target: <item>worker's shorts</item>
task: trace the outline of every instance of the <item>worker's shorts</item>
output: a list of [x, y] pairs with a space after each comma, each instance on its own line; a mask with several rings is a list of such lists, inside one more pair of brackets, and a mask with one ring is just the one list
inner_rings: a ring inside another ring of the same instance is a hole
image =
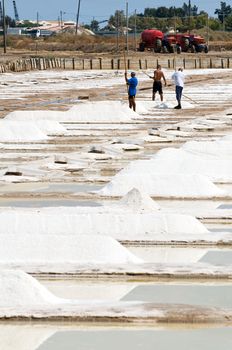
[[153, 88], [153, 93], [159, 92], [160, 95], [163, 94], [162, 84], [161, 81], [154, 81]]
[[135, 95], [128, 95], [128, 98], [131, 99], [135, 98]]

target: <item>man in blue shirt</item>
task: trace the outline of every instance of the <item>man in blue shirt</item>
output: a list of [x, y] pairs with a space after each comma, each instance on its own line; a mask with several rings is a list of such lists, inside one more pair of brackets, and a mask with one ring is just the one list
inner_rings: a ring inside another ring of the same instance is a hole
[[127, 77], [127, 72], [125, 72], [125, 79], [128, 86], [128, 91], [129, 107], [135, 111], [136, 111], [136, 105], [135, 101], [136, 91], [137, 93], [136, 88], [138, 84], [138, 81], [136, 77], [134, 72], [131, 73], [131, 77], [129, 80]]

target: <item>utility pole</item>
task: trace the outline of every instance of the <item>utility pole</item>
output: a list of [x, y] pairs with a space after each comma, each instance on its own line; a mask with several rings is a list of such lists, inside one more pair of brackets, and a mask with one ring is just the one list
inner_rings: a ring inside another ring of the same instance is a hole
[[78, 0], [77, 16], [76, 19], [76, 34], [77, 34], [79, 23], [80, 10], [81, 0]]
[[2, 0], [2, 4], [3, 20], [3, 41], [4, 49], [4, 53], [6, 53], [7, 44], [6, 39], [7, 39], [6, 24], [5, 9], [5, 0]]
[[209, 48], [209, 15], [207, 12], [207, 45]]
[[39, 12], [37, 12], [37, 26], [39, 26]]
[[188, 11], [189, 22], [188, 20], [189, 24], [188, 22], [189, 29], [189, 35], [190, 33], [191, 18], [191, 0], [189, 0]]
[[128, 10], [128, 2], [126, 2], [126, 47], [127, 55], [129, 50], [128, 39], [128, 29], [129, 25]]
[[115, 12], [117, 13], [117, 19], [116, 17], [117, 25], [117, 51], [119, 51], [119, 11]]
[[134, 19], [134, 43], [135, 51], [137, 51], [137, 11], [135, 8]]
[[3, 24], [3, 17], [2, 4], [0, 0], [0, 2], [0, 20]]
[[60, 11], [60, 23], [61, 29], [63, 26], [63, 13], [64, 12]]

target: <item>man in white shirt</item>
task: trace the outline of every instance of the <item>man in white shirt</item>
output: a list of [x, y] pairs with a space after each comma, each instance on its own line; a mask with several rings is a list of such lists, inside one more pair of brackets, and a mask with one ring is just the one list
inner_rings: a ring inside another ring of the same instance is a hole
[[182, 93], [184, 86], [184, 82], [185, 76], [183, 72], [183, 68], [179, 68], [172, 76], [172, 78], [174, 82], [176, 89], [176, 99], [178, 103], [178, 105], [173, 108], [177, 109], [181, 109], [181, 101]]

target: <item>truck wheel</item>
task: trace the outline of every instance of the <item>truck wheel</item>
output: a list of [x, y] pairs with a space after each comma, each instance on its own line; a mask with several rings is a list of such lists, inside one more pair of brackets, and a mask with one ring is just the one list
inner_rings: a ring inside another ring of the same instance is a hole
[[174, 53], [175, 52], [175, 48], [174, 45], [171, 45], [169, 49], [170, 54], [171, 53]]
[[207, 45], [205, 45], [204, 50], [205, 53], [208, 53], [209, 50]]
[[181, 54], [181, 52], [182, 50], [180, 46], [177, 46], [176, 51], [177, 49], [177, 54]]
[[162, 41], [159, 39], [157, 39], [154, 44], [154, 52], [159, 53], [161, 52], [162, 46]]
[[163, 53], [168, 53], [168, 49], [167, 46], [163, 46]]
[[184, 51], [186, 51], [187, 53], [190, 43], [189, 39], [185, 38], [187, 39], [184, 39], [184, 41], [183, 45]]
[[191, 53], [196, 53], [196, 47], [193, 45], [191, 48]]
[[145, 50], [145, 44], [144, 43], [140, 43], [139, 46], [139, 50], [140, 52], [144, 52]]

